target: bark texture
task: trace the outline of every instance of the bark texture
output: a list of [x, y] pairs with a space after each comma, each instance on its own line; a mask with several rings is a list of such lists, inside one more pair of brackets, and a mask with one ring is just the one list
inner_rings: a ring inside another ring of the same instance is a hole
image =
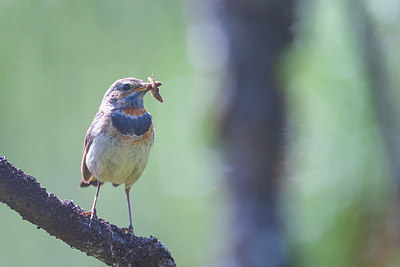
[[154, 237], [146, 238], [132, 235], [100, 218], [94, 218], [90, 228], [89, 225], [90, 216], [83, 216], [84, 210], [77, 206], [70, 200], [60, 200], [55, 194], [47, 192], [45, 188], [38, 183], [35, 178], [18, 169], [9, 162], [2, 156], [0, 156], [0, 202], [4, 203], [21, 215], [23, 219], [28, 221], [47, 231], [51, 235], [62, 240], [73, 248], [77, 249], [100, 260], [108, 265], [131, 266], [176, 266], [175, 262], [167, 248]]

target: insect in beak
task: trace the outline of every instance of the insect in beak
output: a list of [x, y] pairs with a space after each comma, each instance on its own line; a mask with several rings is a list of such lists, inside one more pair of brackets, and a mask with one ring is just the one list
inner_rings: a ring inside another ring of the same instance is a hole
[[161, 102], [163, 102], [163, 100], [159, 92], [159, 88], [157, 88], [163, 84], [159, 81], [156, 81], [154, 75], [154, 73], [152, 73], [152, 77], [148, 77], [149, 84], [148, 82], [146, 85], [146, 89], [150, 89], [151, 92], [154, 98]]

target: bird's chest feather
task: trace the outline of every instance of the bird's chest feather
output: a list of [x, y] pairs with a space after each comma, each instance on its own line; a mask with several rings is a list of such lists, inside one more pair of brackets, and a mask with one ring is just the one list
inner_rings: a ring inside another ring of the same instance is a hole
[[111, 122], [112, 126], [116, 128], [121, 134], [131, 136], [133, 135], [140, 136], [146, 133], [149, 129], [152, 124], [152, 118], [150, 114], [143, 109], [141, 111], [139, 108], [135, 115], [135, 109], [131, 110], [132, 109], [122, 110], [123, 111], [118, 110], [111, 113]]
[[136, 160], [141, 157], [148, 157], [148, 151], [153, 143], [154, 139], [154, 129], [151, 115], [143, 109], [143, 110], [136, 111], [136, 115], [132, 110], [111, 112], [110, 116], [111, 132], [110, 136], [112, 140], [111, 143], [113, 148], [110, 149], [116, 149], [115, 153], [119, 153], [122, 157], [126, 157], [128, 161], [130, 158]]
[[[90, 171], [101, 181], [108, 181], [116, 183], [126, 183], [126, 179], [135, 180], [139, 177], [146, 165], [150, 149], [154, 141], [154, 129], [152, 122], [151, 115], [146, 112], [139, 115], [131, 115], [121, 111], [117, 111], [110, 114], [104, 118], [105, 121], [99, 129], [95, 129], [96, 135], [90, 150], [89, 150], [87, 163]], [[108, 124], [108, 127], [104, 127]]]

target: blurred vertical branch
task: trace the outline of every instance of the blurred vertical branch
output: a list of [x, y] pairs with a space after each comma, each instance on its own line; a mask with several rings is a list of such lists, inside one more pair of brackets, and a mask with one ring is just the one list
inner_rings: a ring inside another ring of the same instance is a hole
[[291, 40], [290, 28], [293, 18], [293, 0], [277, 1], [251, 0], [253, 1], [225, 0], [219, 14], [229, 42], [230, 53], [226, 94], [230, 96], [228, 106], [223, 116], [221, 137], [225, 142], [225, 149], [227, 161], [231, 168], [226, 181], [231, 194], [234, 217], [231, 226], [233, 259], [235, 266], [287, 266], [287, 258], [285, 244], [282, 234], [277, 201], [278, 187], [282, 157], [283, 131], [285, 114], [280, 82], [276, 75], [278, 60]]

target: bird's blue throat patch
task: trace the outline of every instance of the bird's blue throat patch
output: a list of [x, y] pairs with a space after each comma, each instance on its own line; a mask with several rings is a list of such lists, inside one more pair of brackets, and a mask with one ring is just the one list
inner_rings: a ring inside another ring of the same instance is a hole
[[111, 121], [113, 126], [120, 132], [125, 135], [130, 135], [134, 134], [138, 136], [145, 134], [149, 129], [152, 124], [152, 119], [151, 115], [147, 112], [141, 115], [135, 116], [131, 116], [123, 113], [119, 111], [115, 111], [111, 113]]

